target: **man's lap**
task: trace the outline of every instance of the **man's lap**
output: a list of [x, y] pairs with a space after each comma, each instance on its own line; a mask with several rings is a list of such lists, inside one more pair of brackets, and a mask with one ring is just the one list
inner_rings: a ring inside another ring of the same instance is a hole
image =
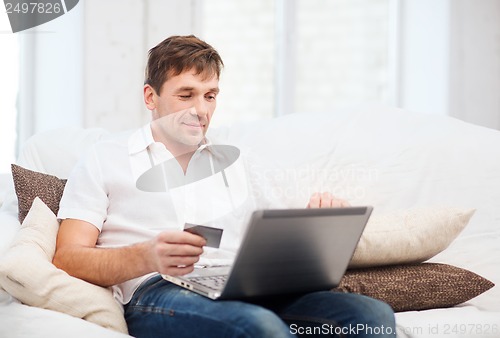
[[[157, 276], [145, 282], [135, 293], [130, 303], [125, 306], [125, 315], [131, 334], [140, 337], [159, 337], [163, 336], [188, 337], [295, 337], [296, 334], [316, 332], [333, 336], [340, 332], [355, 336], [362, 336], [365, 332], [353, 331], [353, 326], [362, 325], [380, 333], [383, 325], [386, 333], [388, 325], [394, 330], [394, 317], [389, 307], [384, 303], [359, 295], [328, 292], [316, 292], [294, 297], [280, 298], [278, 302], [271, 299], [254, 304], [238, 301], [214, 301], [172, 284]], [[385, 335], [372, 335], [380, 338]], [[308, 337], [315, 337], [311, 333]]]

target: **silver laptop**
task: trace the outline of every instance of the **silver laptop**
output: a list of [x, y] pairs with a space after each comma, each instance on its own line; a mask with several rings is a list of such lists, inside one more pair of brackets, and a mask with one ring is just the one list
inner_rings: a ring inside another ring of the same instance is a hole
[[345, 272], [372, 211], [372, 206], [360, 207], [318, 209], [294, 209], [260, 210], [254, 212], [232, 266], [228, 267], [196, 268], [192, 273], [179, 277], [163, 275], [164, 279], [212, 299], [240, 299], [273, 295], [311, 292], [330, 289], [338, 285]]

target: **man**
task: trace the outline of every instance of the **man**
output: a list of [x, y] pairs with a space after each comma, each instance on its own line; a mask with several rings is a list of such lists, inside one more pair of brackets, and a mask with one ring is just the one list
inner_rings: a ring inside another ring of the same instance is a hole
[[[205, 239], [182, 230], [183, 224], [178, 218], [169, 193], [147, 193], [136, 188], [136, 178], [156, 164], [175, 159], [178, 165], [177, 170], [186, 175], [205, 151], [205, 135], [216, 106], [219, 77], [223, 63], [218, 53], [209, 45], [193, 36], [172, 36], [150, 50], [144, 88], [144, 99], [146, 106], [152, 113], [153, 121], [129, 137], [118, 137], [95, 145], [77, 166], [68, 180], [58, 216], [62, 221], [58, 235], [54, 264], [74, 276], [101, 286], [113, 286], [115, 298], [123, 304], [130, 333], [137, 337], [292, 337], [308, 328], [332, 327], [345, 330], [327, 332], [370, 337], [369, 332], [351, 330], [358, 325], [375, 328], [389, 334], [376, 337], [395, 336], [394, 317], [391, 309], [384, 303], [359, 295], [325, 292], [317, 292], [300, 296], [266, 300], [266, 304], [253, 304], [237, 301], [214, 301], [178, 287], [162, 279], [159, 274], [183, 275], [192, 271], [204, 251]], [[326, 193], [311, 196], [308, 207], [334, 207], [348, 204]]]

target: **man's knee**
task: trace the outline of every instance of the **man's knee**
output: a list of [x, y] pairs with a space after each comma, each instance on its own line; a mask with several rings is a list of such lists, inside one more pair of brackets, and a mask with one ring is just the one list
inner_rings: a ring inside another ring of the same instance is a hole
[[359, 302], [358, 307], [359, 310], [356, 313], [356, 321], [357, 335], [368, 337], [395, 337], [396, 335], [394, 310], [386, 303], [372, 298], [358, 295]]
[[363, 296], [359, 296], [364, 300], [361, 301], [362, 307], [362, 312], [361, 317], [365, 317], [364, 320], [368, 323], [384, 323], [389, 324], [394, 326], [395, 322], [393, 309], [386, 303], [375, 299]]
[[[375, 336], [380, 337], [394, 337], [395, 329], [395, 324], [394, 313], [390, 306], [385, 303], [378, 300], [357, 294], [343, 293], [325, 291], [312, 293], [301, 298], [290, 307], [287, 308], [283, 314], [285, 319], [293, 321], [298, 319], [304, 321], [314, 319], [311, 325], [315, 323], [321, 323], [331, 325], [347, 335], [370, 337]], [[372, 334], [375, 330], [380, 334]]]
[[289, 327], [273, 312], [265, 308], [248, 304], [245, 304], [245, 309], [240, 311], [238, 315], [231, 324], [241, 331], [241, 337], [249, 338], [252, 337], [272, 338], [277, 337], [292, 337]]

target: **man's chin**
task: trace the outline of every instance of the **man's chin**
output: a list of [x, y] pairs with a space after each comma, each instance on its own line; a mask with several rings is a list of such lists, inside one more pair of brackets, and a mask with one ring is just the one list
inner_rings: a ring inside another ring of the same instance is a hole
[[205, 134], [201, 133], [198, 135], [194, 135], [184, 136], [182, 139], [182, 143], [186, 145], [186, 146], [195, 147], [199, 146], [203, 141], [204, 139], [204, 135]]

